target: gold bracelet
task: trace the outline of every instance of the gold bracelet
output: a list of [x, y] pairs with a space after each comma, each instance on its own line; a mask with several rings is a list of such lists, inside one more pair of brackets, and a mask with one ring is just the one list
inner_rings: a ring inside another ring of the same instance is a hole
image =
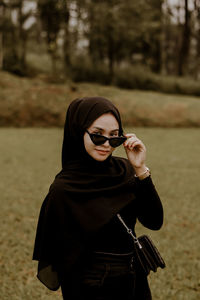
[[[145, 172], [142, 173], [142, 174], [136, 175], [135, 173], [134, 175], [135, 177], [140, 179], [141, 178], [142, 179], [144, 175], [146, 175], [149, 172], [149, 175], [151, 175], [150, 169], [147, 166]], [[142, 177], [142, 178], [141, 178]]]

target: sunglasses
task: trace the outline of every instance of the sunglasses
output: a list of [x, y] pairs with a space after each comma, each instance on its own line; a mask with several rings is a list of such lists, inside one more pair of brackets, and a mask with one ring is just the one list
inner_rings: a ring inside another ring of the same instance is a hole
[[111, 137], [109, 138], [105, 136], [99, 134], [91, 133], [90, 134], [87, 130], [85, 131], [89, 134], [90, 138], [95, 145], [101, 145], [103, 144], [108, 140], [111, 147], [115, 147], [114, 148], [119, 146], [126, 141], [127, 138], [123, 136], [117, 137]]

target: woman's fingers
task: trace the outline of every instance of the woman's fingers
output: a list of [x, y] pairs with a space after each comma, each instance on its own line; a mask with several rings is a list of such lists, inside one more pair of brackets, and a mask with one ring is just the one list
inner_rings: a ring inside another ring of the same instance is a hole
[[132, 137], [138, 138], [137, 137], [134, 133], [128, 133], [124, 135], [128, 138], [128, 139]]
[[124, 147], [130, 150], [144, 151], [146, 150], [145, 146], [140, 139], [139, 140], [135, 134], [126, 134], [127, 139], [124, 144]]
[[127, 139], [124, 143], [124, 146], [127, 146], [128, 145], [134, 141], [138, 140], [137, 139], [136, 135], [132, 134], [126, 134], [125, 137], [126, 135]]
[[126, 135], [127, 139], [124, 144], [125, 147], [131, 147], [139, 143], [141, 143], [141, 141], [135, 136], [137, 135], [132, 136], [134, 135]]
[[143, 165], [145, 161], [146, 157], [146, 148], [142, 141], [140, 139], [139, 140], [135, 134], [126, 134], [127, 139], [124, 143], [123, 145], [124, 145], [127, 155], [127, 157], [133, 166], [133, 167], [137, 167], [137, 168]]
[[141, 142], [139, 141], [135, 141], [131, 142], [126, 146], [131, 150], [138, 147], [138, 148], [141, 147]]

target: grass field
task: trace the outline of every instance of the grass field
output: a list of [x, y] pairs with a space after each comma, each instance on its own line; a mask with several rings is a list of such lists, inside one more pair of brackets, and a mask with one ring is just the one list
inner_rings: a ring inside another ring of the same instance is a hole
[[[52, 300], [61, 299], [60, 291], [56, 292], [49, 292], [36, 278], [36, 263], [31, 260], [37, 220], [41, 203], [55, 175], [60, 169], [60, 157], [62, 137], [62, 129], [28, 129], [0, 128], [0, 139], [1, 150], [0, 159], [0, 180], [1, 200], [0, 221], [1, 219], [0, 242], [1, 246], [0, 261], [0, 300], [24, 300], [35, 299]], [[200, 186], [199, 182], [200, 162], [200, 129], [166, 129], [136, 128], [135, 132], [143, 140], [147, 147], [148, 153], [147, 165], [151, 168], [153, 180], [162, 199], [165, 211], [165, 220], [163, 228], [156, 232], [145, 230], [141, 225], [137, 225], [138, 234], [146, 232], [152, 237], [166, 261], [167, 268], [163, 270], [159, 269], [157, 273], [150, 274], [150, 283], [154, 300], [200, 300], [200, 279], [199, 275], [200, 265]], [[122, 147], [117, 154], [123, 155]]]

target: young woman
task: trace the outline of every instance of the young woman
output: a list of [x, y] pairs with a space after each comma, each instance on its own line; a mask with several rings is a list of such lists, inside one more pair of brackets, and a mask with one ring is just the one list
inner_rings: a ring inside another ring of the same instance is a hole
[[[152, 299], [147, 279], [139, 267], [135, 258], [133, 241], [117, 217], [118, 212], [129, 227], [134, 231], [135, 224], [137, 219], [146, 227], [153, 230], [158, 230], [163, 224], [163, 209], [158, 195], [152, 182], [149, 169], [145, 166], [146, 149], [143, 143], [132, 133], [124, 134], [118, 109], [108, 100], [98, 96], [73, 100], [68, 109], [65, 123], [62, 153], [62, 170], [55, 178], [43, 203], [39, 218], [34, 250], [33, 259], [39, 261], [38, 268], [38, 277], [50, 290], [56, 290], [61, 286], [63, 299], [76, 300], [126, 300], [130, 299], [145, 300]], [[113, 150], [122, 143], [126, 151], [127, 158], [120, 158], [112, 155]]]

